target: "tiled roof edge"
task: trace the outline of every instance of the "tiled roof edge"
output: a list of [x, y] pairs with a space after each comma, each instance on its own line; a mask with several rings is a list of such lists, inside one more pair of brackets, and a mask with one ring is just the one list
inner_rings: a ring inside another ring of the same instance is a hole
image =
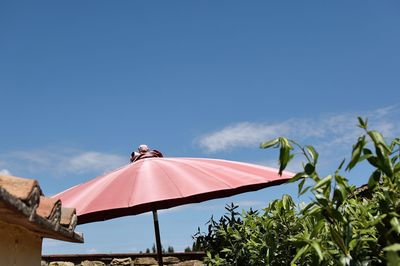
[[[54, 220], [50, 220], [42, 216], [37, 213], [37, 209], [41, 201], [35, 202], [25, 202], [7, 191], [6, 189], [0, 186], [0, 201], [1, 205], [12, 211], [15, 215], [15, 220], [16, 220], [22, 223], [24, 227], [35, 232], [39, 234], [43, 237], [46, 237], [65, 241], [83, 243], [83, 237], [81, 233], [74, 232], [75, 227], [69, 225], [66, 227], [60, 224], [60, 219]], [[76, 219], [72, 215], [71, 220], [72, 225]], [[61, 217], [61, 213], [57, 215]], [[60, 212], [62, 211], [62, 207], [59, 211]]]

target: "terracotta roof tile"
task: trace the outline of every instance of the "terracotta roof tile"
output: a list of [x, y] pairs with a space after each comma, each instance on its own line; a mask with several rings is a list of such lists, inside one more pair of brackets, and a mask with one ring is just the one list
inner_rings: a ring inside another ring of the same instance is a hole
[[36, 211], [37, 214], [49, 220], [53, 223], [56, 223], [60, 221], [61, 217], [61, 202], [59, 199], [55, 199], [42, 196], [41, 195], [39, 205]]
[[2, 187], [15, 197], [21, 200], [30, 205], [34, 205], [34, 204], [39, 202], [39, 196], [42, 195], [42, 192], [37, 181], [36, 180], [17, 177], [4, 175], [0, 175], [0, 187]]
[[45, 237], [74, 242], [83, 242], [83, 238], [81, 234], [74, 232], [77, 221], [75, 209], [63, 208], [60, 200], [43, 196], [43, 194], [37, 181], [32, 179], [28, 179], [12, 176], [0, 175], [0, 220], [23, 226], [30, 230], [34, 231]]
[[74, 230], [77, 224], [77, 220], [76, 209], [74, 208], [70, 208], [62, 207], [61, 217], [60, 224], [65, 227], [70, 228], [68, 229]]

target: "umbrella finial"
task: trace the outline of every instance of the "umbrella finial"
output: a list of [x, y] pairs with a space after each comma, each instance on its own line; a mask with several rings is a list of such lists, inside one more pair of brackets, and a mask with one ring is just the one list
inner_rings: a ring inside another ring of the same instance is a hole
[[138, 150], [140, 154], [143, 154], [149, 151], [149, 147], [145, 144], [142, 144], [138, 146]]
[[137, 161], [141, 159], [156, 157], [163, 157], [163, 154], [157, 150], [150, 150], [147, 144], [142, 144], [138, 146], [138, 152], [132, 152], [131, 155], [130, 161], [133, 162]]

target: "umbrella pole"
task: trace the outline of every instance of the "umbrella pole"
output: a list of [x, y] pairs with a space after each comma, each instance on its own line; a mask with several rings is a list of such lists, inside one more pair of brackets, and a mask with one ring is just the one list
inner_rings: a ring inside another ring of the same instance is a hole
[[156, 240], [157, 256], [158, 264], [159, 266], [163, 266], [162, 253], [162, 249], [160, 237], [159, 223], [158, 220], [157, 210], [153, 210], [153, 215], [155, 234]]

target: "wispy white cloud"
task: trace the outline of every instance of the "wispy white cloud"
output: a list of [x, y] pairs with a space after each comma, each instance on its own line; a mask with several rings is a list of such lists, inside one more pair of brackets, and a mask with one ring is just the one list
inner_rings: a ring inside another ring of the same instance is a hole
[[227, 126], [219, 130], [204, 135], [199, 138], [197, 142], [206, 152], [216, 152], [243, 147], [253, 146], [257, 146], [263, 141], [280, 136], [285, 136], [298, 141], [305, 141], [312, 140], [313, 144], [322, 148], [327, 148], [333, 145], [347, 145], [353, 143], [356, 137], [362, 133], [361, 129], [357, 127], [357, 116], [367, 117], [371, 128], [377, 129], [383, 133], [386, 137], [392, 137], [400, 132], [400, 127], [397, 122], [400, 109], [398, 105], [395, 105], [367, 112], [354, 112], [334, 114], [326, 114], [308, 118], [294, 118], [279, 122], [266, 123], [241, 122]]
[[95, 170], [103, 171], [107, 171], [127, 163], [127, 157], [123, 157], [118, 155], [113, 154], [109, 154], [97, 152], [84, 152], [73, 155], [75, 156], [68, 158], [66, 163], [69, 167], [71, 171], [78, 172], [89, 172]]
[[22, 173], [26, 175], [34, 175], [43, 172], [50, 175], [63, 176], [72, 174], [93, 173], [103, 173], [127, 163], [127, 158], [119, 155], [92, 151], [86, 151], [64, 148], [66, 149], [42, 149], [19, 151], [14, 151], [0, 155], [1, 162], [4, 168], [2, 171], [11, 172], [6, 169], [13, 169], [12, 171], [16, 173]]
[[222, 129], [203, 136], [199, 139], [199, 144], [209, 152], [215, 152], [232, 148], [243, 146], [251, 145], [258, 142], [263, 139], [267, 138], [271, 138], [279, 134], [288, 132], [291, 129], [287, 123], [269, 124], [260, 124], [248, 122], [240, 122], [226, 127]]
[[[296, 156], [291, 160], [291, 163], [286, 167], [285, 171], [296, 173], [302, 170], [302, 164], [304, 160], [300, 157]], [[274, 158], [276, 159], [248, 161], [251, 163], [258, 165], [276, 168], [279, 168], [279, 162], [278, 158]]]
[[266, 206], [266, 203], [263, 201], [248, 200], [244, 200], [242, 201], [234, 202], [234, 205], [236, 205], [240, 207], [241, 208], [254, 208], [256, 209], [261, 208]]
[[0, 171], [0, 175], [11, 175], [11, 172], [9, 170], [5, 169], [1, 169]]

